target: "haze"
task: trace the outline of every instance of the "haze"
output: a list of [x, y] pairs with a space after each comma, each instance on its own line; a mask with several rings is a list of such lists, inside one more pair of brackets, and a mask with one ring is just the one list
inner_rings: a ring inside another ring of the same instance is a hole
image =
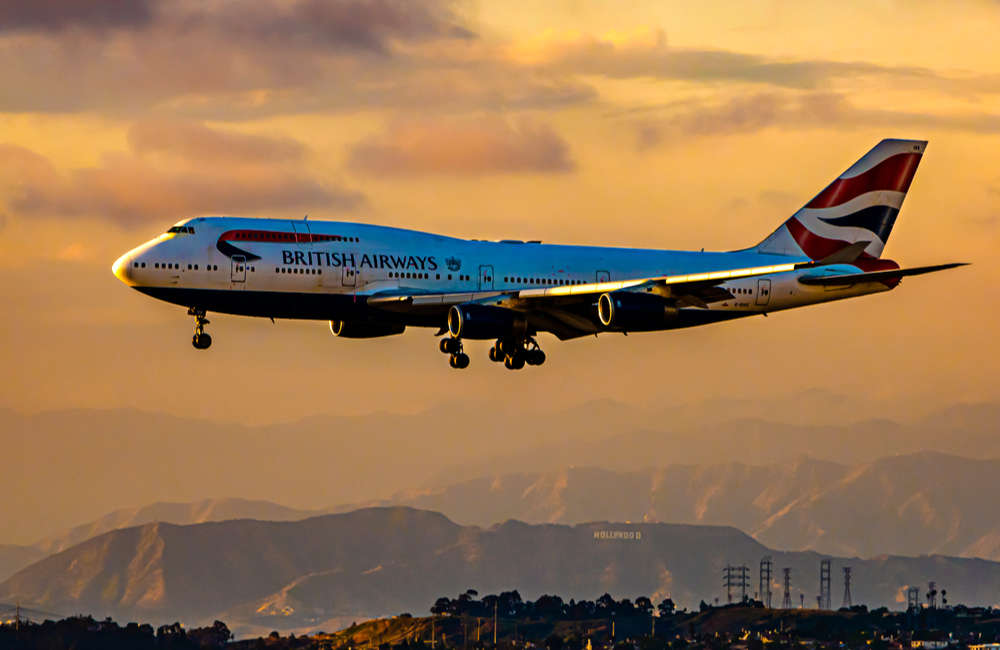
[[[346, 3], [256, 1], [102, 3], [49, 0], [3, 4], [0, 14], [0, 279], [4, 301], [1, 405], [22, 413], [64, 409], [135, 409], [223, 423], [274, 424], [312, 416], [416, 412], [464, 405], [459, 416], [441, 420], [458, 446], [457, 464], [492, 449], [477, 438], [477, 418], [506, 418], [512, 448], [529, 448], [536, 430], [516, 425], [524, 414], [552, 413], [606, 398], [661, 414], [688, 402], [718, 404], [728, 419], [746, 416], [747, 404], [766, 403], [774, 421], [844, 422], [856, 415], [913, 418], [953, 404], [997, 401], [1000, 276], [995, 260], [1000, 240], [1000, 61], [994, 32], [1000, 13], [996, 2], [711, 3], [452, 2], [373, 2], [360, 11]], [[569, 243], [727, 250], [755, 244], [882, 137], [927, 138], [930, 144], [884, 254], [907, 266], [968, 260], [970, 267], [904, 282], [888, 294], [684, 331], [542, 343], [551, 361], [530, 372], [508, 372], [485, 362], [487, 342], [470, 344], [476, 363], [461, 373], [447, 368], [428, 329], [384, 340], [351, 341], [332, 338], [325, 323], [258, 320], [210, 315], [215, 346], [205, 354], [190, 348], [191, 320], [182, 310], [131, 292], [111, 275], [116, 256], [188, 216], [216, 214], [348, 219], [476, 238], [517, 238]], [[806, 388], [846, 397], [835, 413], [803, 412], [796, 402]], [[376, 458], [380, 450], [347, 427], [316, 432]], [[68, 473], [46, 483], [40, 501], [81, 487]], [[142, 505], [119, 489], [120, 501], [95, 504], [79, 521], [113, 507]], [[258, 459], [249, 446], [232, 444], [226, 463]], [[421, 445], [399, 418], [398, 445]], [[140, 451], [152, 462], [165, 450], [152, 444]], [[25, 472], [45, 461], [21, 456]], [[175, 498], [211, 496], [178, 489]], [[401, 468], [399, 482], [420, 477]]]

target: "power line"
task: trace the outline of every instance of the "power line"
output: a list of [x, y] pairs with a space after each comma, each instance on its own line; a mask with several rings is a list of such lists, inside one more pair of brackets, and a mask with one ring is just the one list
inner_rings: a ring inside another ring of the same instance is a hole
[[831, 585], [830, 581], [831, 575], [831, 561], [828, 559], [821, 560], [820, 571], [820, 592], [818, 600], [818, 609], [831, 609]]
[[907, 610], [911, 612], [916, 611], [920, 609], [920, 604], [919, 587], [915, 586], [907, 587]]
[[843, 567], [844, 581], [844, 594], [842, 608], [848, 608], [852, 607], [851, 586], [851, 575], [852, 569], [848, 566]]
[[750, 576], [749, 567], [745, 565], [733, 566], [735, 565], [727, 565], [723, 570], [723, 585], [726, 589], [727, 604], [733, 603], [733, 588], [740, 588], [741, 602], [745, 602], [747, 598], [747, 592], [750, 582]]
[[771, 608], [771, 599], [772, 593], [771, 589], [773, 561], [771, 556], [767, 555], [760, 560], [759, 579], [759, 596], [761, 600], [767, 608]]
[[748, 566], [744, 565], [740, 565], [738, 568], [739, 574], [739, 585], [741, 589], [741, 602], [746, 604], [747, 598], [747, 591], [750, 585], [750, 571]]

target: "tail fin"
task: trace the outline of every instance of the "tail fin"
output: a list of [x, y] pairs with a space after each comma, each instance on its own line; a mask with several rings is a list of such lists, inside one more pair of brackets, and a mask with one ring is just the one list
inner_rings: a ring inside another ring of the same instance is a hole
[[884, 139], [850, 167], [755, 248], [760, 252], [793, 255], [805, 255], [814, 260], [825, 259], [853, 243], [867, 241], [863, 255], [877, 258], [881, 255], [927, 143], [919, 140]]

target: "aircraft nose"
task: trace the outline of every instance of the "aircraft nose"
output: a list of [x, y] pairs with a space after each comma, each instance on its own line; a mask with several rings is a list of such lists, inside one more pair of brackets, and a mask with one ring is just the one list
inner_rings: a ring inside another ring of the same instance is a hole
[[112, 272], [122, 283], [130, 284], [130, 271], [132, 260], [131, 252], [122, 255], [112, 264]]

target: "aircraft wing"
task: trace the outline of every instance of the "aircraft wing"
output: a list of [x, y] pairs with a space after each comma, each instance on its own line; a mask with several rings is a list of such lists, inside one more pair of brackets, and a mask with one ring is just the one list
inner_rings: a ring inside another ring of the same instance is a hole
[[917, 275], [940, 271], [966, 265], [969, 263], [950, 263], [938, 265], [919, 267], [893, 269], [889, 270], [831, 275], [805, 275], [799, 278], [799, 283], [809, 285], [834, 285], [838, 286], [858, 284], [864, 282], [873, 282], [898, 279], [905, 276]]
[[713, 271], [681, 275], [648, 277], [574, 285], [554, 286], [505, 291], [489, 291], [442, 293], [410, 293], [399, 291], [372, 294], [367, 297], [367, 305], [389, 311], [422, 311], [428, 314], [439, 313], [443, 320], [452, 305], [474, 302], [521, 311], [536, 329], [551, 332], [562, 340], [599, 332], [593, 307], [597, 297], [604, 293], [625, 290], [642, 290], [675, 300], [679, 307], [690, 306], [706, 307], [708, 303], [733, 298], [732, 294], [716, 285], [728, 280], [795, 270], [796, 263], [780, 265]]

